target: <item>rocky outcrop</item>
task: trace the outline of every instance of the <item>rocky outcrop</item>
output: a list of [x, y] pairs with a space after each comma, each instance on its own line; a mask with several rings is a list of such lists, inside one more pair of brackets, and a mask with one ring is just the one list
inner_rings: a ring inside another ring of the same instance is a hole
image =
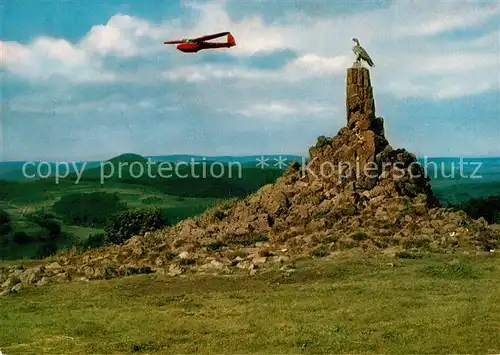
[[373, 92], [368, 68], [349, 68], [347, 72], [346, 95], [347, 123], [334, 137], [320, 137], [315, 145], [309, 149], [309, 160], [303, 164], [297, 162], [290, 164], [286, 171], [275, 183], [264, 186], [255, 193], [242, 199], [224, 203], [208, 210], [200, 216], [182, 221], [176, 226], [134, 237], [121, 246], [110, 246], [80, 254], [76, 252], [61, 255], [57, 261], [37, 269], [11, 269], [0, 273], [3, 294], [15, 292], [26, 285], [41, 285], [55, 281], [103, 279], [141, 273], [158, 272], [176, 276], [193, 267], [200, 272], [230, 272], [234, 270], [244, 270], [252, 274], [267, 263], [280, 263], [285, 270], [291, 268], [286, 264], [296, 256], [324, 256], [340, 250], [358, 248], [374, 252], [386, 249], [422, 251], [452, 251], [458, 248], [480, 252], [500, 247], [500, 229], [488, 225], [484, 219], [473, 220], [464, 213], [440, 208], [438, 200], [433, 195], [429, 181], [414, 155], [403, 149], [393, 149], [385, 136], [383, 118], [376, 116]]

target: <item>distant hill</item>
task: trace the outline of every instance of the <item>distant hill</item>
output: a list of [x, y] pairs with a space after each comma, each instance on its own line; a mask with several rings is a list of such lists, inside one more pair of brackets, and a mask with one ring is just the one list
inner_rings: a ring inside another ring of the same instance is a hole
[[146, 163], [148, 159], [140, 155], [132, 153], [125, 153], [107, 160], [105, 161], [108, 162], [112, 163], [127, 162], [131, 163], [133, 162], [137, 162]]
[[[115, 182], [152, 187], [163, 193], [185, 197], [218, 197], [222, 198], [234, 196], [244, 196], [254, 191], [263, 185], [273, 182], [281, 175], [285, 166], [280, 169], [265, 169], [252, 166], [246, 166], [234, 164], [230, 161], [210, 161], [200, 157], [198, 161], [196, 156], [172, 156], [167, 159], [154, 159], [130, 153], [126, 153], [102, 162], [99, 166], [84, 170], [79, 181], [84, 182], [96, 182], [104, 185], [111, 182]], [[75, 173], [63, 180], [66, 181], [77, 181], [78, 177]]]
[[24, 178], [23, 174], [22, 169], [24, 162], [0, 162], [0, 179], [5, 180], [12, 181], [23, 180]]

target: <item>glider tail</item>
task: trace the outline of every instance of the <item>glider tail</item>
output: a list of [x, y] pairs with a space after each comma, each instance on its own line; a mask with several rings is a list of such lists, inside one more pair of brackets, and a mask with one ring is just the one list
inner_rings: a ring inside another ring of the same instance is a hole
[[235, 46], [236, 44], [234, 37], [229, 33], [227, 36], [227, 42], [230, 47]]

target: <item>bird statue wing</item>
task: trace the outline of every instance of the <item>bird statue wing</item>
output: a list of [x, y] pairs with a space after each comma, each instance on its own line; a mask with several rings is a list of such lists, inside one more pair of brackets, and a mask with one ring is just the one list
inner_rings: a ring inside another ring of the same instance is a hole
[[371, 62], [372, 60], [366, 51], [363, 47], [359, 46], [358, 50], [359, 52], [360, 57], [366, 60]]

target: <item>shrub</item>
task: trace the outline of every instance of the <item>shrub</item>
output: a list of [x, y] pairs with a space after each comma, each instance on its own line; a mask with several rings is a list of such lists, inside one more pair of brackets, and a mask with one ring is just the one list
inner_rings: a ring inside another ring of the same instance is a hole
[[32, 222], [40, 226], [43, 226], [46, 221], [50, 219], [57, 219], [57, 217], [54, 213], [48, 212], [46, 212], [43, 208], [41, 209], [36, 211], [25, 215], [25, 217], [27, 220]]
[[392, 223], [389, 221], [385, 221], [384, 223], [383, 221], [382, 228], [386, 229], [390, 229], [394, 227], [393, 223]]
[[163, 199], [159, 197], [151, 196], [144, 198], [141, 201], [142, 203], [147, 205], [154, 204], [159, 204], [163, 203]]
[[121, 244], [133, 236], [143, 234], [149, 231], [153, 231], [163, 227], [169, 225], [168, 220], [164, 214], [164, 212], [161, 208], [155, 207], [156, 208], [143, 209], [139, 208], [116, 213], [112, 215], [108, 218], [104, 229], [106, 235], [105, 240], [110, 243], [117, 244]]
[[35, 258], [41, 259], [46, 258], [53, 255], [57, 252], [57, 243], [54, 241], [48, 241], [44, 243], [38, 248], [38, 249], [35, 254]]
[[43, 226], [48, 232], [50, 236], [58, 236], [61, 232], [61, 225], [57, 220], [53, 219], [48, 219], [44, 222]]
[[314, 257], [324, 257], [328, 255], [330, 255], [329, 254], [328, 250], [324, 247], [323, 246], [319, 246], [312, 250], [311, 255]]
[[405, 259], [419, 259], [423, 257], [421, 254], [409, 252], [410, 251], [401, 251], [399, 252], [398, 252], [394, 255], [398, 258]]
[[214, 242], [207, 245], [207, 250], [211, 251], [215, 251], [227, 246], [225, 243], [218, 241], [216, 242]]
[[49, 219], [50, 220], [46, 220], [42, 223], [38, 225], [43, 228], [38, 234], [38, 240], [43, 241], [56, 240], [60, 238], [61, 236], [61, 229], [62, 231], [61, 225], [57, 220]]
[[0, 226], [0, 236], [7, 235], [13, 230], [11, 222], [7, 222], [9, 223], [5, 223], [1, 225]]
[[52, 210], [62, 217], [64, 222], [68, 224], [92, 227], [104, 227], [107, 217], [112, 214], [122, 211], [126, 209], [126, 204], [122, 202], [116, 193], [100, 192], [94, 192], [92, 193], [78, 193], [63, 196], [61, 199], [53, 204]]
[[34, 241], [34, 239], [28, 235], [23, 231], [18, 231], [13, 233], [12, 240], [17, 244], [25, 244], [30, 243]]
[[251, 237], [246, 236], [242, 237], [230, 238], [226, 241], [229, 243], [238, 244], [242, 245], [247, 246], [253, 245], [259, 242], [265, 242], [269, 240], [268, 236], [263, 235], [259, 235], [261, 236], [249, 236]]
[[83, 247], [86, 248], [97, 248], [102, 246], [105, 244], [105, 240], [106, 236], [105, 233], [97, 233], [93, 234], [90, 234], [87, 239], [83, 242]]
[[38, 239], [42, 241], [53, 240], [57, 240], [61, 235], [62, 230], [61, 223], [57, 219], [57, 217], [54, 213], [46, 212], [42, 209], [30, 214], [26, 215], [26, 219], [36, 224], [42, 228], [42, 230], [38, 235]]
[[2, 210], [0, 210], [0, 235], [5, 235], [9, 234], [12, 230], [12, 221], [10, 216], [6, 211]]
[[9, 214], [4, 210], [0, 209], [0, 225], [4, 224], [11, 221], [11, 218]]
[[454, 209], [463, 211], [471, 217], [475, 219], [479, 219], [481, 217], [485, 218], [486, 221], [491, 224], [500, 223], [500, 195], [496, 196], [491, 196], [484, 198], [473, 198], [468, 201], [460, 203], [450, 206]]
[[356, 232], [351, 235], [351, 238], [357, 241], [359, 241], [369, 239], [369, 235], [364, 232]]
[[214, 217], [218, 219], [218, 220], [222, 220], [226, 215], [226, 213], [225, 212], [220, 210], [216, 210], [214, 213]]
[[317, 140], [317, 142], [315, 146], [317, 148], [321, 148], [326, 146], [331, 145], [332, 141], [332, 139], [325, 136], [319, 136]]

